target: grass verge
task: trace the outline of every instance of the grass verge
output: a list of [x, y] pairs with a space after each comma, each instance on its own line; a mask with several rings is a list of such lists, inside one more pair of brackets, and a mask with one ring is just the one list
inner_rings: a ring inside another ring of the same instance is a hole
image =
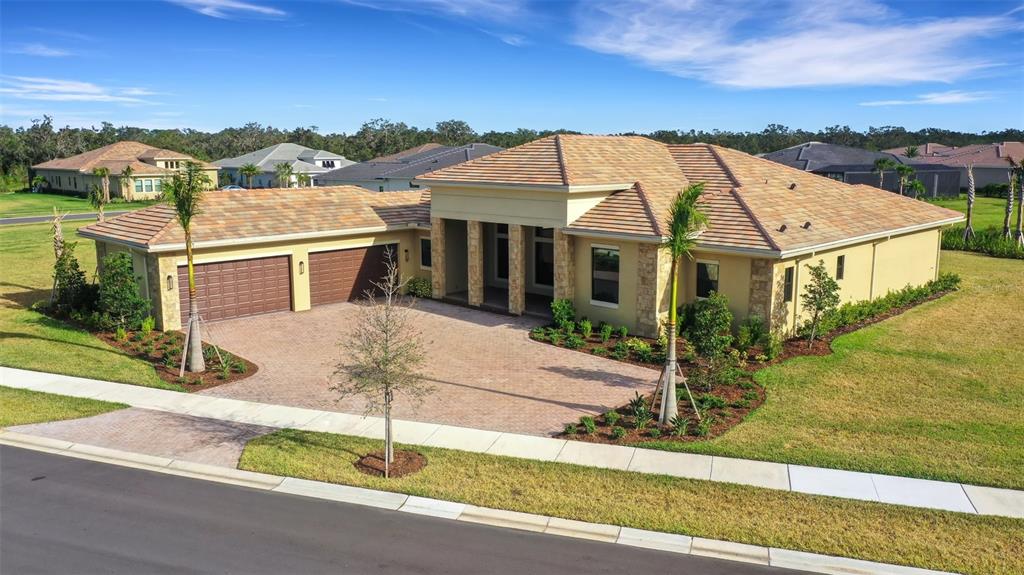
[[4, 427], [88, 417], [129, 407], [123, 404], [79, 398], [0, 386], [0, 427]]
[[1024, 520], [925, 510], [712, 482], [532, 461], [446, 449], [403, 446], [426, 455], [429, 464], [421, 472], [401, 478], [387, 480], [359, 473], [352, 464], [363, 454], [381, 449], [382, 441], [322, 433], [284, 430], [252, 440], [243, 452], [239, 465], [242, 469], [410, 494], [489, 507], [667, 532], [966, 573], [1024, 573]]
[[[1002, 228], [1006, 199], [976, 196], [972, 219], [972, 224], [975, 230], [980, 230], [992, 227]], [[962, 195], [957, 198], [928, 200], [930, 203], [966, 214], [967, 210], [967, 204], [966, 195]]]
[[[73, 196], [47, 193], [33, 193], [25, 191], [0, 194], [0, 218], [5, 218], [52, 215], [52, 211], [54, 207], [64, 212], [73, 213], [91, 213], [95, 211], [87, 199]], [[154, 204], [155, 200], [128, 202], [118, 200], [106, 205], [106, 211], [118, 211], [139, 209]]]
[[[29, 309], [33, 303], [48, 298], [52, 280], [53, 255], [49, 223], [28, 225], [0, 226], [0, 309], [0, 365], [181, 391], [180, 386], [162, 381], [151, 365], [113, 348], [89, 333]], [[69, 222], [64, 225], [65, 238], [78, 243], [76, 253], [82, 268], [91, 279], [96, 268], [94, 242], [75, 237], [75, 230], [88, 222]]]
[[768, 400], [744, 422], [718, 438], [707, 442], [643, 444], [648, 447], [935, 479], [1022, 489], [1024, 484], [1024, 370], [1021, 366], [1018, 343], [1024, 334], [1024, 263], [959, 252], [942, 252], [943, 271], [959, 273], [963, 280], [961, 290], [898, 316], [835, 339], [831, 356], [797, 358], [758, 372], [756, 379], [766, 387]]

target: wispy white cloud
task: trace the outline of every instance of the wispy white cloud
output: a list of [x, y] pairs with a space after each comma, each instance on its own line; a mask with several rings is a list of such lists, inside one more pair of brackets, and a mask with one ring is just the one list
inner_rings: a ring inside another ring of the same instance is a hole
[[896, 99], [861, 102], [860, 105], [869, 107], [884, 106], [925, 105], [937, 105], [960, 104], [991, 100], [994, 96], [993, 92], [983, 91], [968, 91], [953, 90], [949, 91], [922, 94], [912, 99]]
[[525, 0], [339, 0], [343, 3], [355, 6], [377, 10], [397, 12], [409, 12], [432, 15], [451, 16], [467, 19], [489, 21], [506, 22], [510, 19], [522, 17], [527, 11]]
[[140, 97], [142, 91], [149, 92], [141, 88], [118, 89], [103, 87], [90, 82], [37, 77], [13, 76], [0, 76], [0, 93], [7, 97], [25, 100], [60, 102], [106, 102], [132, 104], [141, 104], [150, 103]]
[[282, 18], [289, 14], [285, 11], [271, 6], [238, 0], [167, 0], [170, 2], [184, 7], [204, 15], [216, 18], [225, 19], [240, 17]]
[[483, 29], [479, 29], [483, 33], [498, 39], [502, 42], [511, 46], [518, 47], [529, 45], [531, 42], [524, 36], [519, 34]]
[[64, 57], [74, 55], [70, 51], [41, 43], [25, 43], [13, 46], [4, 51], [8, 53], [42, 57]]
[[978, 39], [1022, 29], [1021, 21], [1014, 16], [960, 17], [908, 20], [878, 1], [832, 0], [811, 2], [792, 0], [785, 4], [731, 0], [594, 0], [581, 4], [575, 13], [574, 43], [598, 52], [624, 56], [651, 68], [720, 85], [748, 88], [860, 85], [895, 85], [919, 82], [951, 82], [998, 64], [998, 53], [970, 53], [969, 44]]
[[52, 28], [32, 26], [26, 28], [27, 31], [33, 33], [53, 37], [59, 37], [82, 41], [86, 41], [90, 42], [96, 39], [92, 36], [77, 32], [64, 30], [56, 28]]

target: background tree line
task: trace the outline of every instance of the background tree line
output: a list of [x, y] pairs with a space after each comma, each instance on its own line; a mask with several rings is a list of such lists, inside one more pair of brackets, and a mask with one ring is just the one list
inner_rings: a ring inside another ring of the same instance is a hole
[[[464, 120], [447, 120], [425, 129], [381, 118], [367, 121], [357, 132], [321, 134], [316, 126], [300, 127], [290, 130], [252, 123], [215, 132], [206, 132], [189, 129], [149, 129], [127, 126], [117, 127], [105, 121], [99, 128], [55, 128], [51, 117], [47, 116], [28, 127], [14, 128], [0, 124], [0, 170], [4, 176], [24, 174], [25, 167], [55, 158], [70, 156], [123, 140], [135, 140], [157, 147], [179, 151], [207, 161], [236, 156], [282, 142], [290, 142], [338, 153], [355, 161], [363, 161], [430, 142], [451, 145], [481, 142], [507, 148], [555, 133], [575, 133], [567, 130], [536, 130], [521, 128], [514, 131], [476, 133]], [[813, 140], [870, 149], [884, 149], [933, 142], [956, 146], [978, 143], [1024, 140], [1024, 130], [1010, 129], [993, 132], [972, 133], [930, 128], [914, 131], [892, 126], [872, 127], [863, 133], [846, 126], [833, 126], [814, 132], [771, 123], [761, 132], [737, 131], [660, 130], [642, 135], [668, 143], [712, 143], [756, 154], [775, 150]]]

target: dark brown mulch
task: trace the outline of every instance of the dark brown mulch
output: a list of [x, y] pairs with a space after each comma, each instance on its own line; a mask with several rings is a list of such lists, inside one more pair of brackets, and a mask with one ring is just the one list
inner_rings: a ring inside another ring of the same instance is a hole
[[[427, 465], [427, 458], [418, 452], [406, 450], [394, 450], [394, 460], [389, 467], [389, 477], [394, 478], [405, 476], [419, 471]], [[362, 473], [379, 477], [383, 477], [385, 464], [383, 450], [365, 455], [353, 464]]]
[[[176, 331], [161, 332], [154, 331], [145, 336], [138, 332], [129, 332], [126, 340], [120, 342], [112, 332], [94, 332], [95, 336], [126, 354], [150, 363], [160, 378], [168, 383], [180, 385], [188, 392], [196, 392], [241, 380], [251, 376], [258, 371], [258, 367], [250, 361], [220, 348], [221, 356], [235, 364], [244, 364], [244, 368], [233, 367], [224, 378], [220, 361], [214, 352], [206, 361], [206, 371], [201, 374], [194, 374], [186, 371], [183, 380], [179, 379], [181, 355], [181, 349], [184, 344], [184, 334]], [[171, 354], [172, 365], [167, 365], [164, 359]], [[204, 342], [204, 349], [212, 347], [208, 342]]]

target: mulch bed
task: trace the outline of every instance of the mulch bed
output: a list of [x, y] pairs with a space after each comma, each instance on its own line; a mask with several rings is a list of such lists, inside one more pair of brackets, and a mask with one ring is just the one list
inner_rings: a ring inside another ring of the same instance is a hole
[[[406, 450], [394, 450], [394, 461], [390, 464], [388, 472], [390, 478], [402, 477], [419, 471], [427, 465], [427, 458], [418, 452]], [[384, 477], [384, 453], [382, 449], [362, 457], [353, 464], [361, 473], [378, 477]]]
[[186, 371], [183, 379], [179, 378], [180, 364], [184, 342], [184, 334], [177, 331], [160, 332], [154, 330], [147, 335], [137, 332], [128, 332], [126, 340], [121, 341], [111, 332], [94, 332], [95, 336], [126, 354], [150, 363], [160, 378], [168, 383], [180, 385], [188, 392], [196, 392], [241, 380], [251, 376], [258, 371], [258, 367], [252, 362], [218, 347], [220, 354], [229, 364], [230, 368], [225, 372], [221, 367], [221, 361], [213, 350], [213, 345], [207, 342], [203, 342], [206, 360], [206, 371], [200, 375]]

